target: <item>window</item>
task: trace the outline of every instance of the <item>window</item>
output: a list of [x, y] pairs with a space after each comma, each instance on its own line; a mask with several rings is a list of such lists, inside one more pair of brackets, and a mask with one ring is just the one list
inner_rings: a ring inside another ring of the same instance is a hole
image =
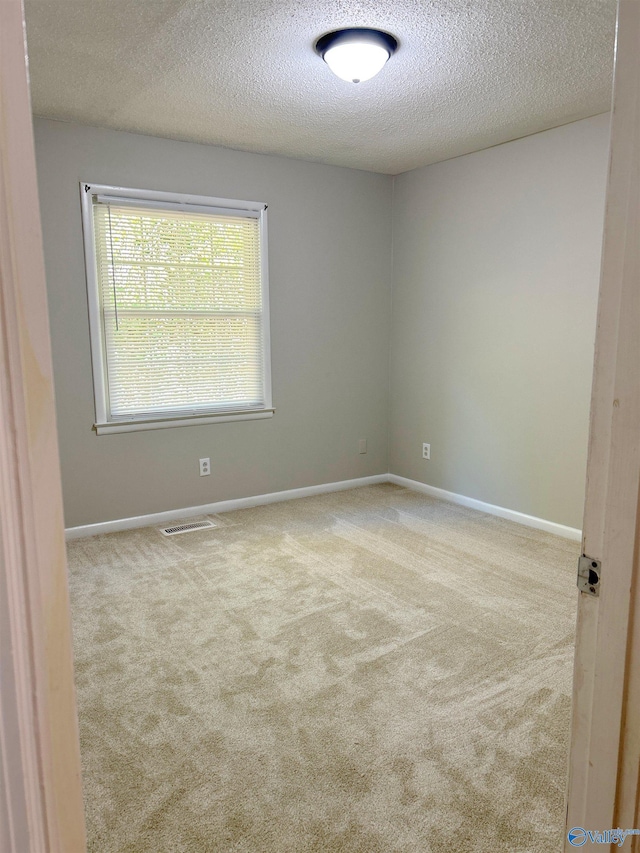
[[265, 204], [82, 184], [81, 188], [88, 289], [97, 433], [115, 432], [271, 416]]

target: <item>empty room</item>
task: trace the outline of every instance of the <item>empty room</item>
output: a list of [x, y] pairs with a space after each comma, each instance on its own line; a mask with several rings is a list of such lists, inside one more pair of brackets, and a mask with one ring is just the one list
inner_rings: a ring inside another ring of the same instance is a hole
[[[186, 0], [25, 0], [25, 18], [61, 475], [87, 849], [96, 853], [195, 851], [401, 853], [453, 851], [543, 853], [563, 849], [578, 589], [610, 144], [616, 0], [448, 0], [358, 3]], [[597, 595], [595, 561], [584, 582]]]

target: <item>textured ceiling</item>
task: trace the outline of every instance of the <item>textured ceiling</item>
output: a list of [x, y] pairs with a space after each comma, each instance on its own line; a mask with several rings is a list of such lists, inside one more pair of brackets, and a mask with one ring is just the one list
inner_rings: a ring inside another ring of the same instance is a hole
[[[25, 0], [34, 110], [37, 115], [154, 135], [299, 158], [394, 174], [523, 136], [610, 109], [616, 0], [301, 0]], [[312, 49], [317, 37], [331, 29], [354, 26], [377, 27], [395, 34], [401, 46], [377, 78], [357, 86], [337, 79]]]

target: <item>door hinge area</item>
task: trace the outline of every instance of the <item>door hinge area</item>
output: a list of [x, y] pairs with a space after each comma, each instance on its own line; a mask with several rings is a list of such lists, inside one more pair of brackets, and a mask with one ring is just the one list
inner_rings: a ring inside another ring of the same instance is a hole
[[597, 560], [583, 554], [579, 559], [577, 581], [578, 589], [582, 592], [595, 596], [599, 596], [601, 576], [601, 561]]

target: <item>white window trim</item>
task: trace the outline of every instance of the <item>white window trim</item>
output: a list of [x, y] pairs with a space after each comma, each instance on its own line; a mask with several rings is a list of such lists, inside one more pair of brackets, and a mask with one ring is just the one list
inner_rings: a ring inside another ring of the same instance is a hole
[[[263, 203], [103, 185], [81, 181], [80, 188], [84, 242], [92, 365], [95, 405], [95, 429], [98, 435], [103, 434], [267, 418], [273, 416], [271, 380], [269, 300], [267, 240], [267, 205]], [[168, 418], [157, 417], [108, 420], [105, 343], [101, 319], [93, 215], [92, 196], [107, 196], [117, 201], [135, 200], [139, 203], [148, 202], [150, 206], [191, 212], [228, 213], [238, 212], [256, 217], [259, 222], [260, 233], [263, 336], [263, 354], [265, 405], [259, 408], [235, 410], [228, 407], [189, 415], [180, 413]]]

